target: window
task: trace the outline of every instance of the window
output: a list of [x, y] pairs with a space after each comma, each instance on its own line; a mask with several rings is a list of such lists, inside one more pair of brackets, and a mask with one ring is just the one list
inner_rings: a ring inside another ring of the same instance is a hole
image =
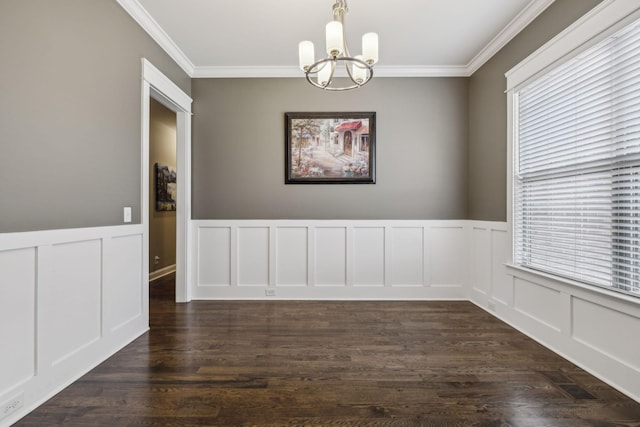
[[640, 296], [640, 22], [636, 21], [568, 61], [514, 91], [514, 135], [513, 198], [514, 261], [518, 265], [580, 282]]

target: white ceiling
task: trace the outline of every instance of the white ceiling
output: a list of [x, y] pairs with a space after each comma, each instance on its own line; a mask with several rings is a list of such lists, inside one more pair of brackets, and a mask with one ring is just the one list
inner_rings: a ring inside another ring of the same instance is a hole
[[[324, 56], [324, 26], [332, 17], [332, 0], [116, 0], [172, 57], [191, 77], [288, 77], [302, 75], [297, 66], [297, 45], [300, 40], [312, 40], [316, 47], [316, 57]], [[355, 55], [361, 51], [361, 35], [367, 32], [378, 32], [380, 41], [380, 60], [376, 67], [376, 76], [469, 76], [555, 0], [348, 0], [349, 13], [344, 21], [350, 50]]]

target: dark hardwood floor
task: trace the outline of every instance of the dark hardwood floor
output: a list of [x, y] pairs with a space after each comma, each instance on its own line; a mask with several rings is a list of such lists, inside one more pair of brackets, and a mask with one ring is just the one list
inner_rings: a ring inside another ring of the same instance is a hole
[[281, 426], [640, 426], [640, 405], [468, 302], [201, 302], [177, 305], [173, 301], [173, 277], [151, 286], [151, 330], [20, 421], [18, 426], [224, 426], [228, 425]]

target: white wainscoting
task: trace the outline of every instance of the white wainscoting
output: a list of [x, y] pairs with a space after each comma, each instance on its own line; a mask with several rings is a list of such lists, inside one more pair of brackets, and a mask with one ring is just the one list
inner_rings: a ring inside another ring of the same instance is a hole
[[506, 223], [470, 221], [471, 238], [470, 271], [470, 297], [471, 301], [636, 400], [640, 401], [640, 316], [640, 299], [560, 281], [534, 272], [507, 266], [510, 259], [510, 247]]
[[194, 283], [192, 289], [193, 299], [376, 299], [399, 300], [424, 299], [467, 299], [468, 221], [397, 221], [353, 220], [349, 221], [273, 220], [193, 220]]
[[91, 369], [148, 329], [148, 284], [143, 276], [143, 228], [139, 225], [0, 234], [0, 362], [0, 404], [16, 399], [22, 400], [22, 407], [17, 411], [4, 417], [0, 413], [0, 425], [13, 422], [34, 408]]
[[[192, 220], [192, 293], [194, 299], [372, 299], [400, 300], [457, 299], [470, 300], [640, 402], [640, 300], [566, 283], [507, 266], [511, 254], [506, 223], [477, 221], [416, 221]], [[0, 426], [15, 421], [148, 329], [148, 287], [142, 225], [113, 227], [0, 234], [0, 403], [21, 399], [25, 405], [10, 416], [0, 419]]]

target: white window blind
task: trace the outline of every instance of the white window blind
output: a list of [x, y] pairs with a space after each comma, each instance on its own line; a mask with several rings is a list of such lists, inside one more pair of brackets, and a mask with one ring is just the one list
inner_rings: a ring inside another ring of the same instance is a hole
[[516, 97], [516, 142], [514, 224], [515, 262], [519, 265], [588, 284], [600, 286], [640, 296], [640, 25], [637, 21], [519, 90]]

